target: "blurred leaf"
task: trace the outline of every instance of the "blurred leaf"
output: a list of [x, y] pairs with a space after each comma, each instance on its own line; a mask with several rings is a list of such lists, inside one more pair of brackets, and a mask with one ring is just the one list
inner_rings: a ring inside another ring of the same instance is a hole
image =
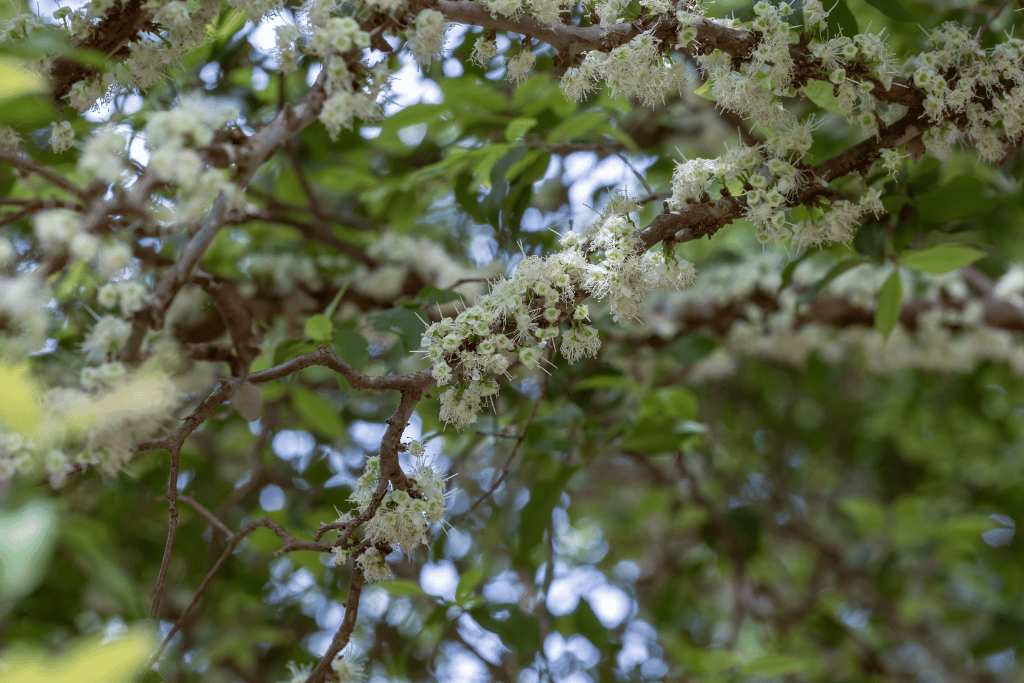
[[302, 419], [304, 425], [312, 431], [329, 440], [337, 440], [343, 438], [346, 434], [346, 427], [336, 409], [327, 401], [319, 395], [304, 389], [297, 388], [292, 391], [292, 405]]
[[0, 58], [0, 106], [4, 105], [6, 100], [20, 96], [45, 93], [48, 89], [48, 83], [42, 75], [24, 68], [15, 60]]
[[785, 655], [769, 654], [760, 657], [740, 667], [740, 673], [744, 675], [756, 675], [774, 677], [787, 675], [806, 670], [809, 663], [804, 659]]
[[369, 316], [375, 330], [381, 332], [391, 332], [397, 335], [404, 345], [405, 352], [411, 352], [420, 348], [420, 340], [427, 326], [414, 311], [403, 307], [398, 307], [372, 313]]
[[246, 421], [251, 422], [258, 420], [261, 412], [262, 404], [262, 393], [260, 388], [247, 381], [241, 383], [236, 390], [231, 400], [232, 404]]
[[325, 342], [331, 339], [333, 329], [333, 325], [329, 318], [322, 314], [317, 314], [307, 318], [304, 328], [305, 336], [315, 341], [321, 342]]
[[540, 543], [549, 524], [552, 512], [569, 480], [580, 469], [577, 467], [561, 467], [553, 479], [541, 482], [532, 487], [529, 500], [520, 512], [519, 543], [515, 556], [521, 565], [529, 565], [529, 552]]
[[916, 22], [917, 18], [909, 13], [902, 5], [900, 0], [864, 0], [870, 5], [884, 14], [888, 17], [901, 22]]
[[12, 683], [131, 683], [138, 680], [145, 670], [147, 660], [158, 643], [152, 629], [147, 626], [134, 626], [126, 633], [110, 642], [102, 643], [100, 635], [78, 640], [72, 650], [62, 655], [55, 657], [48, 653], [39, 654], [22, 651], [17, 647], [5, 650], [5, 681]]
[[382, 588], [388, 591], [391, 595], [399, 597], [418, 595], [427, 595], [421, 586], [414, 581], [406, 580], [399, 580], [394, 580], [384, 581], [377, 584]]
[[[536, 618], [526, 615], [514, 604], [486, 604], [468, 610], [468, 614], [484, 628], [496, 634], [502, 639], [502, 643], [514, 652], [527, 652], [538, 649], [540, 645], [539, 627]], [[507, 612], [508, 616], [502, 619], [497, 618]]]
[[919, 197], [916, 202], [918, 211], [923, 221], [934, 223], [943, 223], [962, 218], [987, 214], [1001, 201], [998, 197], [988, 196], [989, 185], [974, 175], [962, 175], [952, 179], [947, 183]]
[[880, 290], [874, 320], [875, 326], [886, 340], [897, 324], [902, 306], [902, 284], [898, 269], [892, 272]]
[[985, 256], [983, 251], [957, 244], [941, 244], [923, 249], [903, 251], [900, 255], [900, 260], [903, 265], [922, 272], [937, 274], [943, 274], [960, 268], [976, 261]]
[[36, 588], [47, 571], [57, 535], [57, 520], [50, 504], [43, 500], [32, 500], [19, 509], [9, 512], [0, 511], [0, 605], [12, 605]]
[[39, 423], [40, 417], [39, 403], [40, 395], [38, 385], [31, 375], [27, 364], [13, 365], [0, 361], [0, 425], [9, 430], [26, 434], [34, 433]]

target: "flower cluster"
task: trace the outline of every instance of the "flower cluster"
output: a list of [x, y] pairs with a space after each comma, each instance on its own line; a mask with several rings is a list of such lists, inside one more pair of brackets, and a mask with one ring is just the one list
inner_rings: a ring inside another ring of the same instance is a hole
[[[485, 403], [498, 393], [498, 380], [516, 359], [528, 368], [538, 368], [551, 341], [561, 336], [560, 351], [571, 362], [596, 355], [601, 346], [598, 332], [587, 324], [590, 311], [577, 300], [587, 296], [608, 300], [615, 321], [636, 318], [641, 311], [644, 294], [654, 289], [680, 289], [691, 283], [696, 273], [690, 263], [677, 259], [672, 251], [645, 252], [627, 213], [638, 209], [636, 202], [617, 196], [586, 235], [570, 231], [561, 238], [562, 250], [546, 258], [526, 257], [519, 263], [513, 276], [492, 282], [491, 292], [455, 317], [431, 324], [423, 334], [421, 345], [430, 363], [433, 377], [444, 390], [441, 396], [441, 419], [459, 429], [473, 423]], [[570, 328], [562, 332], [561, 323], [567, 322]]]
[[634, 37], [630, 42], [615, 48], [610, 52], [590, 51], [579, 67], [570, 67], [561, 79], [561, 87], [567, 98], [578, 100], [595, 89], [603, 82], [613, 96], [638, 97], [645, 106], [652, 106], [663, 101], [666, 95], [679, 91], [688, 83], [688, 76], [682, 62], [674, 64], [663, 55], [653, 32], [649, 31]]
[[[430, 523], [441, 522], [446, 508], [444, 494], [444, 482], [439, 473], [427, 463], [420, 463], [408, 478], [418, 492], [418, 497], [413, 497], [409, 492], [401, 490], [389, 490], [384, 496], [375, 514], [366, 524], [366, 536], [375, 543], [385, 543], [407, 551], [426, 542]], [[349, 500], [357, 505], [360, 513], [366, 513], [380, 482], [380, 459], [378, 455], [368, 459], [363, 475], [357, 481]], [[409, 451], [421, 455], [423, 451], [422, 444], [414, 441], [409, 446]]]
[[425, 9], [418, 14], [412, 28], [407, 31], [408, 46], [415, 59], [422, 64], [428, 64], [434, 56], [440, 55], [444, 41], [446, 25], [444, 15], [433, 9]]

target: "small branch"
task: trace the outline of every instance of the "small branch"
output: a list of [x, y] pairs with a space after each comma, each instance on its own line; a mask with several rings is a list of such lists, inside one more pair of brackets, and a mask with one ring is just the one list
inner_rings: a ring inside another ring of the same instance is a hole
[[232, 533], [231, 529], [225, 524], [213, 513], [188, 494], [179, 494], [178, 499], [187, 502], [199, 512], [215, 527], [226, 535], [230, 537]]
[[224, 564], [244, 538], [260, 527], [267, 528], [286, 541], [286, 546], [277, 552], [278, 556], [291, 546], [310, 545], [317, 546], [300, 549], [316, 550], [322, 552], [330, 552], [331, 546], [324, 544], [313, 544], [296, 541], [289, 533], [268, 517], [263, 517], [248, 524], [238, 532], [231, 536], [227, 545], [221, 555], [205, 577], [189, 603], [178, 617], [171, 629], [149, 661], [149, 667], [157, 662], [171, 640], [178, 631], [191, 611], [198, 603], [214, 578]]
[[178, 525], [178, 511], [177, 507], [180, 446], [170, 449], [170, 473], [167, 493], [165, 497], [168, 503], [169, 515], [169, 528], [164, 553], [158, 575], [150, 611], [150, 619], [156, 619], [158, 614], [163, 591], [164, 591], [169, 564], [172, 553]]
[[542, 382], [541, 390], [532, 407], [531, 412], [525, 424], [518, 434], [513, 437], [516, 441], [502, 468], [501, 474], [490, 487], [488, 491], [479, 497], [470, 507], [450, 523], [454, 526], [462, 521], [467, 517], [485, 500], [490, 497], [506, 478], [511, 464], [525, 439], [526, 434], [535, 419], [540, 404], [547, 390], [549, 375], [545, 373]]
[[86, 191], [50, 169], [41, 165], [26, 154], [8, 150], [0, 149], [0, 160], [30, 173], [38, 175], [54, 185], [69, 192], [84, 202], [89, 202], [89, 196]]
[[328, 649], [319, 661], [311, 673], [306, 683], [324, 683], [332, 673], [329, 671], [332, 660], [348, 643], [354, 630], [357, 618], [361, 591], [365, 581], [362, 571], [357, 564], [353, 563], [352, 575], [350, 581], [348, 595], [346, 599], [346, 609], [342, 624], [334, 636]]

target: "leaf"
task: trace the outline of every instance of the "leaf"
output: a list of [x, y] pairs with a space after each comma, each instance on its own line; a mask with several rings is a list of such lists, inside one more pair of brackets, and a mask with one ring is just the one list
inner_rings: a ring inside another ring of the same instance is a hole
[[338, 413], [332, 405], [319, 395], [304, 389], [296, 388], [292, 394], [292, 406], [301, 417], [305, 426], [314, 432], [330, 440], [342, 439], [346, 433], [346, 427]]
[[382, 581], [378, 585], [386, 590], [394, 596], [403, 597], [417, 595], [426, 595], [425, 590], [417, 583], [410, 580], [397, 580]]
[[352, 328], [339, 327], [335, 329], [333, 339], [337, 354], [356, 369], [361, 371], [365, 369], [369, 361], [369, 354], [368, 343], [364, 336]]
[[262, 394], [261, 389], [247, 381], [240, 384], [232, 397], [232, 404], [246, 421], [251, 422], [258, 420], [261, 412], [262, 402]]
[[703, 84], [700, 88], [696, 89], [693, 93], [703, 98], [711, 101], [715, 101], [713, 95], [712, 91], [711, 82], [709, 81]]
[[888, 17], [901, 22], [916, 22], [917, 18], [910, 14], [901, 4], [898, 0], [864, 0], [870, 5], [884, 14]]
[[30, 433], [36, 430], [40, 420], [39, 401], [39, 389], [35, 381], [30, 377], [28, 364], [11, 365], [0, 362], [0, 425], [15, 432]]
[[381, 332], [392, 332], [399, 336], [408, 353], [419, 348], [422, 335], [427, 326], [412, 310], [402, 307], [398, 307], [369, 314], [374, 330]]
[[32, 500], [19, 509], [9, 513], [0, 512], [0, 605], [12, 605], [35, 589], [42, 580], [49, 566], [56, 538], [56, 518], [50, 505], [42, 500]]
[[898, 270], [894, 270], [883, 285], [880, 291], [874, 319], [875, 326], [886, 340], [891, 333], [898, 320], [902, 305], [902, 284]]
[[953, 220], [987, 214], [999, 203], [999, 199], [985, 196], [990, 186], [975, 176], [962, 175], [952, 179], [945, 184], [917, 198], [917, 208], [923, 222], [946, 223]]
[[16, 61], [8, 58], [0, 58], [0, 100], [6, 100], [20, 96], [45, 93], [48, 89], [47, 81], [41, 74], [35, 73], [24, 68]]
[[528, 552], [540, 543], [551, 518], [552, 512], [569, 480], [579, 469], [578, 467], [562, 467], [552, 480], [541, 482], [531, 490], [529, 500], [520, 512], [520, 533], [519, 546], [516, 552], [516, 559], [523, 565], [529, 564]]
[[[506, 646], [516, 652], [523, 652], [538, 649], [540, 645], [539, 625], [536, 619], [523, 613], [516, 604], [490, 604], [479, 606], [468, 610], [468, 614], [484, 628], [498, 635]], [[508, 612], [508, 616], [501, 621], [494, 616], [501, 612]]]
[[833, 0], [833, 3], [826, 20], [830, 36], [834, 37], [841, 34], [850, 38], [860, 33], [858, 25], [855, 16], [847, 6], [844, 0]]
[[547, 136], [547, 141], [558, 141], [562, 139], [570, 140], [583, 136], [607, 122], [608, 112], [600, 109], [600, 111], [586, 111], [578, 113], [566, 119], [551, 129]]
[[322, 314], [316, 314], [307, 319], [304, 328], [305, 336], [315, 341], [324, 342], [330, 340], [333, 329], [333, 325], [330, 319]]
[[280, 365], [286, 361], [296, 357], [317, 350], [317, 345], [310, 341], [300, 339], [298, 340], [293, 339], [281, 342], [275, 349], [273, 357], [273, 365]]
[[866, 258], [851, 258], [837, 262], [820, 280], [809, 287], [801, 293], [797, 300], [798, 304], [804, 304], [813, 302], [817, 297], [818, 293], [827, 286], [830, 282], [843, 273], [852, 268], [867, 262]]
[[756, 675], [772, 677], [782, 676], [805, 670], [809, 663], [804, 659], [785, 655], [769, 654], [760, 657], [740, 667], [740, 673], [744, 675]]
[[24, 652], [15, 647], [5, 651], [5, 680], [15, 683], [129, 683], [137, 680], [146, 668], [146, 662], [158, 642], [151, 628], [143, 626], [133, 626], [128, 632], [108, 642], [101, 642], [102, 634], [77, 640], [74, 649], [62, 656]]
[[838, 509], [855, 522], [862, 533], [870, 533], [883, 531], [885, 527], [886, 514], [884, 509], [879, 502], [871, 499], [851, 496], [841, 499], [837, 505]]
[[668, 344], [663, 350], [664, 354], [681, 364], [694, 363], [708, 356], [719, 346], [719, 342], [712, 337], [696, 332], [691, 332]]
[[518, 117], [512, 119], [506, 127], [504, 135], [507, 142], [513, 142], [521, 138], [538, 123], [537, 119], [533, 117]]
[[942, 244], [931, 247], [917, 250], [910, 250], [903, 252], [900, 256], [901, 263], [910, 268], [923, 272], [935, 274], [943, 274], [960, 268], [976, 261], [985, 256], [985, 253], [977, 249], [957, 244]]
[[824, 80], [811, 79], [801, 89], [805, 96], [812, 102], [823, 109], [838, 115], [844, 115], [844, 111], [840, 108], [838, 100], [834, 94], [833, 84]]

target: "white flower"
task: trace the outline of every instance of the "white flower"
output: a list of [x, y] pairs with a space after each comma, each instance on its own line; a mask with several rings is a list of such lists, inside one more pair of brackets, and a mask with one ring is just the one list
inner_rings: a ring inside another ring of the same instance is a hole
[[361, 683], [366, 680], [365, 664], [365, 657], [360, 653], [356, 652], [352, 646], [348, 645], [340, 652], [335, 656], [331, 663], [331, 667], [337, 678], [338, 683]]
[[114, 183], [118, 181], [125, 169], [123, 157], [127, 139], [124, 135], [107, 127], [93, 133], [91, 137], [86, 141], [82, 155], [78, 163], [78, 168], [92, 178], [108, 183]]
[[516, 55], [508, 60], [506, 78], [514, 83], [526, 78], [533, 68], [536, 62], [536, 55], [527, 50]]
[[51, 123], [51, 133], [50, 144], [54, 152], [60, 154], [70, 148], [74, 144], [75, 135], [70, 123], [66, 121]]
[[375, 547], [370, 547], [355, 560], [362, 571], [365, 578], [369, 583], [389, 580], [393, 578], [393, 574], [383, 558]]
[[127, 339], [131, 331], [131, 325], [122, 319], [108, 314], [99, 319], [87, 335], [81, 346], [81, 350], [87, 357], [93, 360], [106, 360], [108, 355], [119, 350]]

